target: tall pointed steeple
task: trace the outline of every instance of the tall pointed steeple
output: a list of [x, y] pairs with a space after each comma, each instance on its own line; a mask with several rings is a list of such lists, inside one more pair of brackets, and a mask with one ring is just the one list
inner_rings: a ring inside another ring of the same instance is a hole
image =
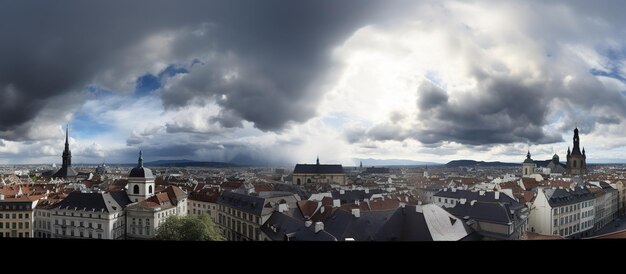
[[69, 125], [66, 125], [66, 137], [64, 150], [62, 158], [63, 158], [63, 165], [64, 167], [68, 167], [71, 166], [71, 152], [69, 146]]
[[139, 153], [138, 163], [138, 167], [143, 167], [143, 156], [142, 158], [143, 154], [141, 149]]
[[64, 150], [62, 154], [62, 166], [53, 176], [53, 177], [62, 178], [74, 177], [78, 174], [77, 173], [72, 167], [71, 160], [71, 153], [69, 145], [69, 125], [70, 124], [66, 125], [66, 138], [64, 148]]

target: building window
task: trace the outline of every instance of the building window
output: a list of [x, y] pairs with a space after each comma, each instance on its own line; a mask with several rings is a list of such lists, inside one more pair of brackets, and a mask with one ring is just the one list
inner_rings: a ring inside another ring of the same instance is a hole
[[307, 183], [310, 184], [311, 183], [311, 179], [309, 179], [311, 178], [307, 179]]
[[100, 229], [102, 228], [102, 225], [100, 224], [98, 224], [97, 228]]
[[21, 219], [23, 218], [23, 214], [18, 214], [18, 218]]
[[139, 186], [137, 185], [136, 184], [133, 188], [133, 194], [139, 194]]
[[554, 226], [556, 227], [558, 224], [558, 219], [554, 219]]
[[299, 177], [297, 180], [297, 185], [301, 185], [301, 180]]
[[23, 229], [23, 224], [20, 222], [18, 223], [19, 229]]
[[29, 229], [29, 222], [25, 222], [24, 225], [25, 223], [25, 228], [28, 229]]
[[102, 234], [98, 233], [98, 239], [102, 239]]

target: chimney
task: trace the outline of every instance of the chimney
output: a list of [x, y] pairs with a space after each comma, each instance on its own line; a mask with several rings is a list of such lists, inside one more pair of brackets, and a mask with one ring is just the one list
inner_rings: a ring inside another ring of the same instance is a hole
[[357, 218], [361, 217], [360, 216], [360, 209], [352, 209], [351, 211], [353, 216]]
[[310, 227], [312, 225], [312, 221], [311, 220], [307, 220], [306, 222], [305, 220], [305, 227]]
[[342, 189], [338, 192], [342, 195], [345, 194], [345, 190]]
[[324, 213], [325, 209], [324, 205], [323, 207], [322, 205], [319, 210], [320, 210], [320, 213]]
[[472, 200], [470, 203], [471, 207], [472, 206], [476, 203], [476, 200]]
[[364, 190], [366, 194], [369, 194], [369, 189], [365, 188], [367, 189]]
[[418, 205], [414, 208], [416, 208], [416, 212], [421, 213], [423, 213], [423, 210], [422, 205]]
[[482, 190], [480, 192], [479, 190], [479, 195], [482, 196], [484, 196], [485, 192], [486, 191]]
[[4, 194], [0, 193], [0, 201], [4, 200], [5, 198]]
[[315, 233], [317, 233], [322, 230], [324, 229], [324, 223], [322, 222], [316, 222], [315, 225]]
[[452, 187], [451, 190], [452, 192], [456, 192], [456, 188], [454, 187]]
[[466, 198], [461, 198], [459, 202], [461, 204], [465, 204], [467, 200]]
[[281, 203], [280, 205], [279, 203], [278, 210], [280, 213], [285, 212], [287, 211], [288, 207], [289, 206], [285, 203]]
[[341, 203], [339, 199], [334, 199], [333, 202], [333, 207], [340, 207], [341, 205]]
[[500, 193], [501, 192], [498, 191], [494, 192], [494, 198], [497, 200], [499, 200], [500, 194]]

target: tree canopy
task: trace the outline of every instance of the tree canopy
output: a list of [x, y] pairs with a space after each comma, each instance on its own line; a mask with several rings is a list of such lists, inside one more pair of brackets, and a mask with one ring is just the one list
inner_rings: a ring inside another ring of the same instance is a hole
[[203, 214], [198, 216], [194, 215], [189, 215], [184, 217], [174, 216], [167, 218], [165, 222], [158, 228], [156, 238], [158, 240], [192, 241], [223, 241], [224, 239], [219, 230], [208, 215]]

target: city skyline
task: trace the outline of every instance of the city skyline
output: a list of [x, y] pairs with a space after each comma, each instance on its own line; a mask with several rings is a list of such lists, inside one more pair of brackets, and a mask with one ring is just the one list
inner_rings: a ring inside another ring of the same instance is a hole
[[0, 164], [60, 164], [65, 140], [65, 124], [69, 126], [73, 163], [133, 163], [140, 148], [150, 161], [177, 159], [226, 162], [248, 161], [279, 165], [314, 162], [317, 155], [322, 162], [356, 166], [355, 159], [400, 159], [441, 163], [461, 159], [519, 163], [530, 149], [534, 159], [550, 159], [555, 152], [564, 160], [574, 127], [580, 129], [580, 143], [587, 150], [588, 163], [626, 162], [625, 122], [626, 114], [626, 46], [620, 2], [555, 1], [551, 3], [511, 1], [338, 1], [247, 3], [225, 1], [206, 3], [151, 1], [88, 3], [73, 1], [32, 5], [27, 1], [1, 4], [0, 25], [13, 26], [0, 31], [8, 42], [0, 46]]

